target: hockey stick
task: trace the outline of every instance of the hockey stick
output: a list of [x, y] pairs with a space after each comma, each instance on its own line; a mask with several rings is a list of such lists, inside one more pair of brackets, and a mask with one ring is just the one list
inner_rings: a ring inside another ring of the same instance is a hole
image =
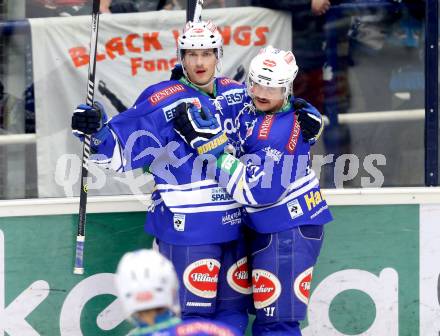
[[[201, 21], [201, 17], [203, 6], [203, 0], [188, 0], [187, 3], [187, 21], [199, 22]], [[194, 11], [192, 11], [193, 6], [194, 7]]]
[[[75, 263], [73, 273], [76, 274], [84, 274], [84, 265], [83, 261], [85, 236], [86, 212], [88, 185], [88, 168], [90, 153], [90, 146], [91, 136], [85, 134], [83, 146], [83, 153], [81, 175], [81, 185], [79, 205], [79, 216], [77, 228]], [[96, 62], [97, 44], [99, 20], [99, 16], [100, 0], [93, 0], [92, 18], [92, 22], [90, 44], [90, 53], [88, 73], [88, 81], [86, 101], [87, 105], [92, 106], [94, 99], [94, 90], [95, 80]]]

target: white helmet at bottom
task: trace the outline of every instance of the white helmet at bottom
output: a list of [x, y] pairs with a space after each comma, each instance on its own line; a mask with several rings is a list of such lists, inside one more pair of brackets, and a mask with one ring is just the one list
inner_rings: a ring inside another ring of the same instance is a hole
[[140, 311], [158, 308], [167, 308], [176, 314], [180, 313], [178, 297], [178, 281], [176, 273], [171, 262], [158, 252], [153, 250], [142, 249], [137, 251], [126, 253], [121, 259], [118, 265], [116, 275], [116, 287], [125, 311], [130, 315]]
[[255, 84], [269, 88], [283, 88], [282, 97], [286, 100], [292, 92], [292, 84], [298, 72], [298, 68], [293, 52], [277, 49], [271, 46], [268, 46], [260, 50], [259, 54], [253, 58], [250, 64], [247, 80], [247, 87], [249, 95], [253, 97], [253, 88]]

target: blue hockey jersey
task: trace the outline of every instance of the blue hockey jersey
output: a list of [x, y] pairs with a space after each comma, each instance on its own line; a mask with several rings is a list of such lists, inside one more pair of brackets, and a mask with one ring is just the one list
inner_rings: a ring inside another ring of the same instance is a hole
[[182, 322], [179, 318], [174, 318], [167, 321], [162, 322], [150, 327], [137, 328], [131, 331], [127, 336], [193, 336], [240, 336], [239, 332], [232, 329], [232, 328], [221, 323], [211, 321], [199, 320], [193, 320]]
[[319, 188], [319, 182], [310, 166], [310, 144], [303, 140], [300, 125], [290, 102], [280, 111], [274, 114], [266, 114], [256, 111], [252, 104], [247, 104], [240, 114], [239, 121], [239, 135], [242, 155], [240, 160], [229, 154], [223, 154], [217, 162], [220, 176], [219, 181], [238, 202], [244, 205], [249, 217], [248, 225], [258, 232], [263, 233], [270, 233], [283, 231], [299, 225], [308, 224], [322, 225], [332, 220], [331, 214]]
[[92, 151], [96, 154], [102, 154], [93, 162], [118, 171], [125, 171], [137, 168], [147, 168], [154, 175], [156, 190], [153, 194], [153, 206], [146, 222], [146, 231], [159, 239], [171, 244], [184, 245], [194, 245], [227, 242], [238, 238], [241, 221], [241, 205], [234, 201], [225, 190], [213, 179], [206, 179], [206, 164], [182, 139], [175, 131], [172, 120], [177, 106], [183, 102], [189, 102], [199, 107], [203, 106], [210, 109], [224, 129], [230, 134], [235, 133], [234, 120], [242, 106], [244, 97], [244, 86], [228, 78], [216, 78], [215, 83], [215, 93], [212, 97], [199, 90], [184, 79], [177, 81], [165, 81], [149, 87], [139, 96], [133, 107], [111, 119], [92, 139]]

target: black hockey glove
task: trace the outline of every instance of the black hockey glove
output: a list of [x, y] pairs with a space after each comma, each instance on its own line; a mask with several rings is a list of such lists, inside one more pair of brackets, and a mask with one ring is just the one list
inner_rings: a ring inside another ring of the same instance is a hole
[[85, 104], [80, 104], [74, 111], [71, 122], [72, 131], [76, 136], [80, 137], [85, 134], [89, 135], [97, 132], [101, 129], [103, 125], [108, 119], [103, 106], [99, 102], [95, 102], [93, 107]]
[[193, 148], [196, 149], [199, 155], [204, 154], [212, 154], [217, 157], [221, 155], [228, 144], [228, 139], [226, 133], [223, 132], [214, 115], [208, 109], [204, 108], [199, 109], [195, 105], [188, 103], [181, 103], [176, 108], [176, 116], [174, 120], [174, 127], [176, 131], [184, 140], [188, 144]]
[[293, 105], [299, 121], [301, 128], [302, 133], [304, 140], [308, 142], [312, 145], [317, 141], [321, 134], [323, 127], [323, 122], [322, 117], [319, 111], [313, 106], [304, 100], [300, 98], [295, 98]]
[[178, 80], [184, 76], [183, 68], [181, 64], [176, 64], [172, 70], [171, 73], [170, 80]]

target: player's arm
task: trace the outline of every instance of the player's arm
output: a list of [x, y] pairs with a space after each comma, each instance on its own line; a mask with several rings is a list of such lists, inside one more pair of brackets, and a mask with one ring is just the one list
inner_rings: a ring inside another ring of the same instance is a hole
[[[129, 109], [107, 121], [107, 117], [103, 106], [98, 103], [92, 107], [87, 105], [80, 105], [74, 112], [72, 119], [72, 130], [74, 134], [82, 140], [85, 133], [91, 135], [91, 150], [92, 152], [91, 161], [101, 166], [112, 169], [116, 171], [124, 171], [142, 167], [146, 167], [150, 166], [153, 160], [160, 154], [160, 150], [165, 146], [166, 142], [163, 138], [164, 128], [157, 125], [162, 120], [155, 120], [158, 118], [163, 118], [163, 114], [152, 111], [147, 111], [142, 103]], [[168, 127], [172, 132], [172, 126]]]
[[[196, 150], [199, 155], [212, 155], [206, 158], [212, 163], [211, 157], [215, 156], [215, 176], [208, 176], [216, 179], [222, 187], [226, 188], [232, 197], [238, 202], [245, 205], [264, 205], [274, 203], [280, 199], [286, 191], [287, 183], [282, 183], [282, 176], [287, 174], [282, 170], [282, 163], [273, 159], [273, 156], [269, 157], [263, 149], [251, 154], [257, 159], [246, 165], [232, 155], [227, 153], [228, 149], [228, 139], [226, 135], [222, 130], [215, 117], [208, 112], [210, 111], [200, 110], [190, 104], [187, 104], [176, 111], [175, 125], [175, 129], [190, 146]], [[208, 174], [214, 170], [208, 169]]]

